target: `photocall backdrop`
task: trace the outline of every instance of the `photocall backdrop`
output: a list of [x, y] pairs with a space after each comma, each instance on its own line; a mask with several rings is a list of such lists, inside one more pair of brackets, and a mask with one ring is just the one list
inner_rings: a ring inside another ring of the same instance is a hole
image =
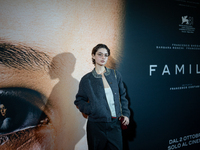
[[[130, 124], [127, 130], [123, 131], [124, 145], [124, 150], [173, 150], [177, 149], [184, 150], [196, 150], [200, 148], [200, 123], [199, 119], [200, 111], [199, 107], [200, 85], [200, 62], [199, 58], [200, 52], [200, 2], [193, 0], [169, 0], [163, 1], [133, 0], [79, 1], [22, 1], [2, 0], [0, 6], [1, 26], [0, 35], [1, 57], [0, 92], [1, 122], [0, 148], [5, 149], [64, 149], [87, 150], [85, 131], [86, 120], [73, 104], [79, 81], [82, 76], [93, 68], [90, 58], [91, 49], [98, 43], [105, 43], [110, 47], [112, 55], [107, 65], [113, 67], [115, 63], [111, 61], [122, 57], [118, 68], [122, 75], [127, 92], [127, 97], [130, 103], [131, 115]], [[119, 50], [123, 50], [121, 56], [116, 55]], [[20, 53], [11, 56], [13, 50]], [[8, 49], [9, 55], [5, 53]], [[31, 53], [31, 57], [26, 54]]]
[[54, 150], [87, 150], [87, 144], [85, 132], [86, 119], [74, 105], [75, 95], [77, 94], [79, 82], [82, 76], [91, 71], [94, 67], [91, 58], [91, 52], [93, 47], [100, 43], [106, 44], [111, 50], [112, 55], [107, 63], [108, 67], [113, 67], [115, 63], [114, 60], [118, 58], [118, 53], [122, 48], [122, 26], [124, 26], [124, 17], [125, 5], [124, 0], [41, 0], [0, 0], [0, 149], [4, 149], [8, 150], [12, 149], [25, 150], [29, 149]]
[[123, 79], [126, 86], [133, 119], [129, 128], [124, 134], [129, 137], [124, 141], [128, 141], [128, 148], [131, 150], [171, 150], [180, 149], [195, 150], [200, 149], [200, 123], [199, 119], [200, 111], [199, 107], [200, 103], [199, 99], [200, 93], [200, 37], [200, 2], [192, 0], [172, 0], [162, 1], [156, 0], [152, 1], [142, 0], [128, 0], [126, 4], [126, 18], [125, 29], [124, 52], [123, 58], [119, 69], [122, 73]]

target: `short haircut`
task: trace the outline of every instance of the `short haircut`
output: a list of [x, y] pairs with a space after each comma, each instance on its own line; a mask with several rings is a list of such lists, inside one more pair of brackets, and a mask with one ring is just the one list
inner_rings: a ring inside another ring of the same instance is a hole
[[[110, 49], [104, 44], [97, 44], [92, 50], [92, 54], [91, 52], [92, 56], [94, 54], [95, 55], [97, 51], [101, 48], [105, 48], [107, 50], [108, 54], [109, 57], [110, 55]], [[94, 64], [96, 63], [95, 60], [95, 59], [92, 58], [93, 65]]]

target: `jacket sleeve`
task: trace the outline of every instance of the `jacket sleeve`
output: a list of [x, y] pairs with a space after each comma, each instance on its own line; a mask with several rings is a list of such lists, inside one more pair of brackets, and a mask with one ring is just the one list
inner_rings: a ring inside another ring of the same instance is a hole
[[78, 108], [80, 111], [81, 112], [87, 115], [91, 114], [91, 107], [89, 102], [88, 104], [88, 99], [87, 94], [85, 90], [84, 84], [84, 80], [82, 78], [79, 84], [79, 88], [78, 92], [76, 96], [76, 101], [75, 99], [74, 103]]
[[126, 88], [125, 90], [123, 82], [122, 77], [119, 71], [116, 71], [117, 78], [119, 89], [120, 99], [121, 103], [122, 115], [128, 117], [129, 119], [130, 115], [130, 111], [128, 107], [128, 101], [126, 97]]

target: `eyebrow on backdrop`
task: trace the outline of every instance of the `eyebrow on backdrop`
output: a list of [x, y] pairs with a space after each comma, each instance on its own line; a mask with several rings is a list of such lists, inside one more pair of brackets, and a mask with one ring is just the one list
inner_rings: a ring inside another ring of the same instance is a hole
[[0, 43], [0, 64], [2, 64], [8, 67], [17, 68], [15, 69], [23, 70], [21, 69], [30, 70], [39, 70], [43, 69], [46, 71], [48, 71], [51, 67], [51, 57], [45, 53], [37, 50], [35, 50], [30, 47], [29, 47], [22, 45], [13, 45], [6, 43]]

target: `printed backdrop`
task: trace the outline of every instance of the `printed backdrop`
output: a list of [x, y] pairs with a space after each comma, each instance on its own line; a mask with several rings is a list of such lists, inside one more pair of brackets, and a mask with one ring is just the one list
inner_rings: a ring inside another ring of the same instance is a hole
[[86, 131], [87, 116], [81, 114], [74, 104], [75, 97], [81, 77], [94, 68], [91, 59], [91, 49], [99, 43], [105, 43], [112, 51], [107, 66], [113, 68], [117, 66], [123, 77], [125, 86], [127, 90], [127, 97], [130, 103], [131, 116], [129, 128], [123, 131], [124, 150], [200, 150], [200, 123], [199, 119], [200, 111], [200, 77], [200, 2], [196, 0], [155, 0], [151, 1], [146, 0], [46, 0], [0, 0], [0, 127], [0, 149], [30, 149], [53, 150], [57, 149], [76, 150], [87, 150]]
[[183, 0], [159, 1], [131, 0], [126, 3], [126, 20], [125, 31], [124, 54], [122, 62], [120, 66], [120, 70], [123, 76], [125, 85], [127, 86], [128, 96], [133, 119], [128, 131], [124, 133], [129, 137], [124, 141], [128, 141], [129, 149], [142, 150], [162, 150], [166, 149], [170, 150], [179, 149], [195, 150], [200, 148], [200, 123], [199, 119], [200, 111], [199, 107], [200, 103], [199, 99], [200, 93], [200, 37], [200, 2], [191, 0], [187, 1]]

